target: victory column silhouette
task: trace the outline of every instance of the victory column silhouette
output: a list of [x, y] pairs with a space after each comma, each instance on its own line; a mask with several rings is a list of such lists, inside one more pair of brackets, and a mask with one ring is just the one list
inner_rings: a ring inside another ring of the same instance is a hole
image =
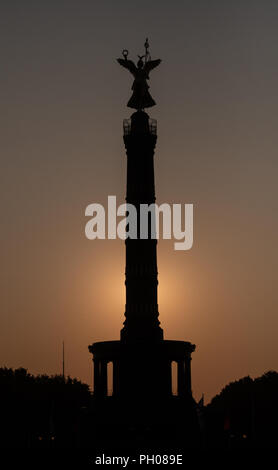
[[[151, 204], [155, 202], [154, 167], [154, 151], [157, 139], [156, 130], [156, 120], [150, 119], [144, 109], [156, 105], [149, 92], [148, 80], [150, 71], [160, 64], [161, 60], [150, 60], [148, 39], [145, 44], [145, 54], [139, 57], [137, 67], [128, 57], [128, 50], [123, 51], [123, 59], [117, 59], [120, 65], [128, 69], [135, 78], [132, 87], [133, 93], [127, 105], [136, 110], [129, 119], [124, 120], [124, 141], [127, 157], [127, 183], [126, 202], [134, 205], [137, 209], [138, 239], [126, 238], [126, 269], [125, 274], [126, 296], [125, 319], [124, 326], [121, 331], [120, 340], [114, 341], [97, 342], [88, 347], [93, 356], [94, 370], [94, 386], [93, 405], [88, 426], [90, 430], [89, 445], [106, 448], [129, 448], [136, 451], [138, 445], [154, 449], [197, 448], [199, 433], [195, 402], [191, 390], [191, 354], [196, 348], [191, 342], [164, 340], [158, 317], [157, 288], [158, 283], [157, 260], [157, 240], [151, 238], [150, 226], [147, 239], [140, 239], [140, 214], [138, 210], [140, 204]], [[113, 386], [112, 396], [108, 396], [108, 383], [107, 366], [112, 363]], [[172, 365], [177, 362], [177, 394], [173, 395], [173, 380]]]

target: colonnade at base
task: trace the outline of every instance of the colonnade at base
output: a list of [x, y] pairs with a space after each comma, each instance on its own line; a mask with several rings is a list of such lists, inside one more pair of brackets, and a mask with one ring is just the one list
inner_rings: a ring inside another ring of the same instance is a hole
[[[191, 396], [191, 353], [196, 347], [190, 343], [181, 341], [171, 341], [163, 340], [156, 343], [149, 343], [143, 342], [134, 344], [123, 343], [122, 341], [114, 341], [95, 343], [89, 347], [90, 351], [93, 355], [94, 371], [94, 395], [97, 397], [104, 397], [111, 393], [114, 396], [130, 396], [135, 395], [146, 396], [155, 395], [170, 396], [174, 394], [180, 397]], [[112, 362], [112, 378], [112, 386], [108, 391], [108, 364]], [[175, 394], [173, 382], [175, 379], [173, 372], [173, 363], [177, 363], [177, 390]]]

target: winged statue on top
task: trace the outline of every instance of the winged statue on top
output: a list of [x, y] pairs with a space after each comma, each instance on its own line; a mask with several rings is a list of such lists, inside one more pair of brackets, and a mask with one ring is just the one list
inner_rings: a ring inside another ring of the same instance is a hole
[[149, 75], [150, 71], [159, 65], [161, 61], [160, 59], [155, 60], [151, 60], [149, 52], [149, 44], [147, 38], [144, 47], [145, 45], [145, 54], [142, 56], [137, 55], [139, 59], [136, 66], [133, 61], [128, 59], [128, 50], [123, 50], [122, 54], [124, 58], [118, 58], [117, 60], [119, 64], [129, 70], [133, 76], [134, 80], [132, 85], [132, 89], [133, 93], [127, 104], [128, 107], [133, 108], [137, 110], [142, 110], [153, 106], [156, 104], [154, 100], [149, 92], [149, 86], [147, 82], [149, 79]]

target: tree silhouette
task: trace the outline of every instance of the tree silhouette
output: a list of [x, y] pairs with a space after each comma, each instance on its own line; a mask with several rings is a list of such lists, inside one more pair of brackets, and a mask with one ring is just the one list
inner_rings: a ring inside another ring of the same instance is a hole
[[0, 447], [61, 447], [75, 445], [78, 435], [78, 421], [81, 408], [88, 406], [90, 398], [89, 386], [69, 377], [65, 379], [60, 375], [51, 376], [43, 375], [33, 376], [24, 368], [15, 369], [0, 368], [0, 385], [1, 441]]
[[209, 445], [215, 447], [250, 447], [273, 448], [277, 445], [278, 432], [277, 428], [278, 418], [278, 373], [274, 371], [269, 371], [260, 377], [253, 379], [248, 376], [231, 383], [224, 388], [219, 395], [215, 396], [206, 408], [205, 415], [206, 419], [207, 439]]

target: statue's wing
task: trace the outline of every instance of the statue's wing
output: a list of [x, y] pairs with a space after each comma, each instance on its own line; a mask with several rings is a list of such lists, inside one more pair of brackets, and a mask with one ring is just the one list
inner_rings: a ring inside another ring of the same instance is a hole
[[133, 61], [125, 59], [118, 58], [117, 60], [120, 65], [126, 68], [134, 75], [136, 73], [137, 69]]
[[145, 67], [144, 65], [144, 70], [148, 73], [153, 69], [158, 66], [161, 62], [161, 59], [156, 59], [158, 60], [153, 60], [146, 62]]

